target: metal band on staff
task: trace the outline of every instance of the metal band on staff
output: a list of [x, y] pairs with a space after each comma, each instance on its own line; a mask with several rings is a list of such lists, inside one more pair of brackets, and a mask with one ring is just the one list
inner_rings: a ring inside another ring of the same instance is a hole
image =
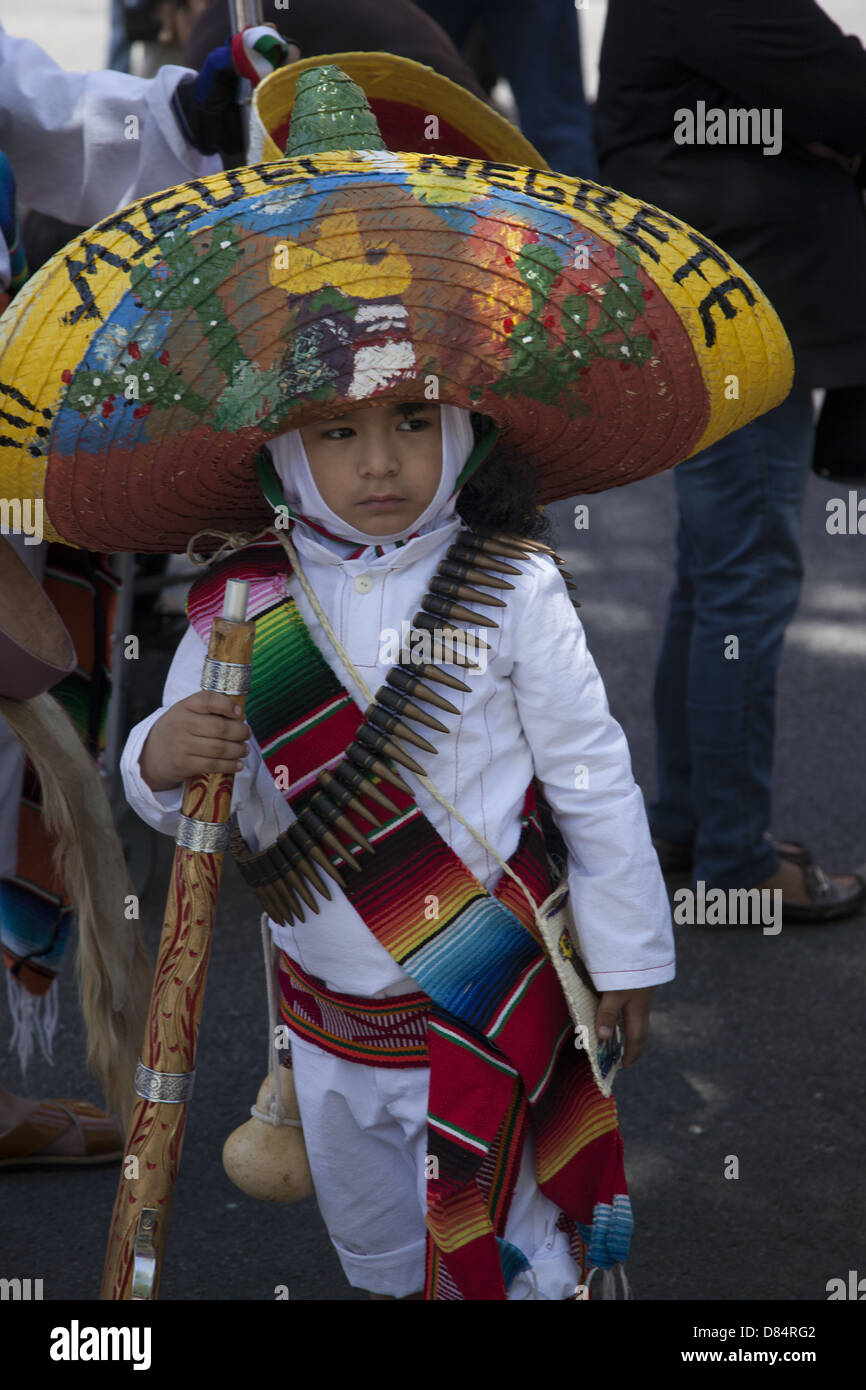
[[138, 1095], [147, 1100], [175, 1104], [183, 1103], [189, 1100], [192, 1092], [195, 1075], [195, 1071], [180, 1073], [163, 1073], [152, 1070], [139, 1060], [136, 1068], [134, 1080], [134, 1089]]
[[230, 849], [231, 839], [231, 827], [226, 823], [212, 822], [198, 820], [181, 813], [175, 835], [175, 845], [194, 851], [208, 853], [225, 853]]
[[251, 679], [251, 666], [206, 658], [204, 665], [201, 682], [201, 690], [230, 694], [245, 694], [249, 692]]

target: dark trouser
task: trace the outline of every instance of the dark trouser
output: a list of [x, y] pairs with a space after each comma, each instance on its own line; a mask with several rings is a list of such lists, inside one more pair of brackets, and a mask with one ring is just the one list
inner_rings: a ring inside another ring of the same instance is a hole
[[654, 836], [694, 847], [694, 878], [716, 887], [751, 887], [770, 877], [778, 867], [778, 857], [767, 837], [771, 815], [776, 677], [786, 628], [796, 610], [803, 571], [799, 544], [800, 522], [814, 435], [810, 390], [797, 388], [783, 404], [674, 469], [680, 514], [677, 574], [656, 674], [654, 696], [657, 734], [658, 794], [649, 811]]
[[481, 20], [487, 44], [499, 71], [511, 87], [519, 110], [521, 132], [532, 142], [554, 170], [576, 177], [597, 179], [591, 113], [583, 94], [578, 18], [573, 0], [419, 0], [420, 5], [448, 34], [460, 50], [476, 17]]

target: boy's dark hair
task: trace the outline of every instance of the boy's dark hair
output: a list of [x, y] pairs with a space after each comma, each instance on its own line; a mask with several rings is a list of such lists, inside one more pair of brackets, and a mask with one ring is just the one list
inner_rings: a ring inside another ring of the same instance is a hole
[[[460, 491], [456, 508], [458, 514], [470, 527], [510, 532], [523, 537], [546, 540], [551, 534], [550, 522], [538, 504], [534, 469], [531, 464], [514, 451], [495, 445], [491, 453]], [[482, 414], [472, 411], [471, 420], [477, 443], [493, 426], [493, 420]]]

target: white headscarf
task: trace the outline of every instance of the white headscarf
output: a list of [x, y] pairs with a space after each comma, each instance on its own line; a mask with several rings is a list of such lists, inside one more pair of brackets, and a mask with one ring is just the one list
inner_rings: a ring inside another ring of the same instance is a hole
[[287, 502], [294, 511], [344, 540], [358, 544], [375, 545], [397, 542], [417, 533], [425, 534], [453, 516], [457, 500], [454, 489], [458, 477], [474, 446], [474, 436], [469, 411], [443, 404], [440, 408], [442, 440], [442, 469], [436, 493], [427, 507], [410, 526], [390, 535], [370, 535], [351, 526], [328, 507], [314, 481], [300, 430], [292, 430], [269, 441], [268, 446]]

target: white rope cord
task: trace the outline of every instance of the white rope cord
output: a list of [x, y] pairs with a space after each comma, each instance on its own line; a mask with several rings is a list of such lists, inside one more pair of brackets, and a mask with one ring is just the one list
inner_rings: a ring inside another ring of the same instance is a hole
[[250, 1109], [251, 1115], [274, 1126], [282, 1125], [301, 1128], [303, 1122], [288, 1117], [283, 1104], [279, 1062], [275, 1045], [276, 1017], [276, 980], [274, 966], [274, 947], [269, 927], [267, 914], [263, 913], [260, 924], [265, 965], [266, 983], [268, 1001], [269, 1043], [268, 1073], [271, 1077], [275, 1093], [271, 1099], [269, 1111], [262, 1111], [255, 1103]]
[[[295, 573], [328, 639], [346, 668], [358, 685], [367, 701], [372, 703], [376, 698], [344, 649], [320, 604], [304, 572], [295, 549], [288, 535], [278, 532], [278, 539], [285, 550]], [[543, 919], [533, 897], [522, 880], [499, 855], [493, 845], [471, 825], [439, 790], [428, 776], [422, 775], [417, 778], [430, 793], [487, 851], [499, 865], [521, 888], [532, 910], [536, 920]]]

